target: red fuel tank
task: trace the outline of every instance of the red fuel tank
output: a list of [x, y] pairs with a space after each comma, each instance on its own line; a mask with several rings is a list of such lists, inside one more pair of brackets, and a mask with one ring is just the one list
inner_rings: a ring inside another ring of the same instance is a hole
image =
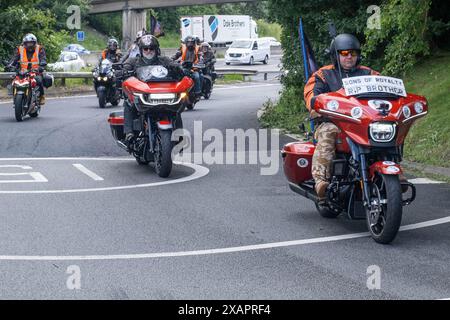
[[288, 181], [297, 184], [301, 183], [308, 180], [312, 179], [311, 171], [312, 165], [312, 159], [315, 149], [315, 145], [311, 142], [294, 142], [285, 145], [281, 152], [283, 160], [283, 165], [285, 176], [287, 177]]

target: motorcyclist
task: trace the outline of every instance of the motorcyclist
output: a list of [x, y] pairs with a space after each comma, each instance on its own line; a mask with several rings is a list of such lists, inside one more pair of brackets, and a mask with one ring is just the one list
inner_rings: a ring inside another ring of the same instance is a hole
[[111, 61], [112, 63], [116, 63], [120, 61], [122, 54], [119, 48], [118, 47], [119, 45], [117, 40], [113, 38], [108, 39], [107, 47], [102, 51], [101, 58], [98, 64], [100, 64], [102, 60], [107, 59]]
[[147, 33], [148, 32], [144, 29], [143, 29], [137, 32], [135, 41], [128, 51], [128, 53], [121, 59], [123, 63], [124, 62], [129, 58], [131, 58], [136, 57], [140, 55], [140, 51], [138, 43], [142, 36], [146, 35]]
[[203, 62], [206, 66], [206, 72], [207, 74], [211, 74], [215, 70], [214, 66], [216, 62], [216, 59], [213, 51], [211, 47], [208, 42], [204, 42], [200, 45], [200, 49], [202, 56], [202, 60]]
[[315, 181], [315, 188], [319, 201], [324, 201], [326, 197], [326, 191], [329, 184], [330, 176], [331, 163], [335, 155], [336, 140], [340, 129], [334, 124], [326, 118], [314, 111], [314, 104], [317, 96], [324, 93], [337, 91], [342, 88], [342, 78], [372, 75], [380, 75], [369, 67], [361, 66], [361, 50], [360, 43], [356, 37], [350, 34], [339, 34], [332, 42], [330, 48], [330, 52], [332, 64], [323, 67], [312, 75], [305, 86], [304, 91], [304, 97], [306, 105], [314, 122], [315, 126], [314, 138], [317, 142], [315, 151], [312, 160], [312, 175]]
[[[143, 35], [138, 43], [140, 54], [138, 57], [130, 58], [124, 62], [123, 69], [128, 75], [132, 75], [140, 67], [152, 65], [161, 65], [168, 69], [170, 78], [171, 76], [175, 79], [184, 77], [184, 72], [180, 65], [174, 62], [167, 57], [161, 56], [161, 52], [158, 40], [152, 35]], [[134, 138], [133, 125], [133, 120], [139, 116], [134, 106], [129, 103], [126, 99], [124, 105], [124, 124], [125, 142], [129, 148]], [[178, 122], [178, 126], [180, 127], [183, 125]], [[179, 121], [182, 121], [179, 116]]]
[[[181, 47], [175, 54], [172, 58], [173, 60], [177, 60], [181, 58], [181, 63], [186, 62], [190, 62], [196, 64], [200, 62], [200, 55], [199, 48], [196, 44], [195, 38], [192, 36], [187, 36], [184, 41], [184, 43]], [[202, 79], [200, 74], [198, 71], [194, 70], [192, 74], [192, 77], [195, 83], [194, 91], [196, 95], [200, 95], [202, 91]]]
[[37, 39], [35, 35], [29, 33], [24, 36], [22, 41], [22, 45], [17, 48], [14, 54], [12, 61], [8, 64], [7, 68], [12, 69], [19, 70], [24, 72], [28, 70], [28, 64], [31, 63], [32, 65], [32, 69], [35, 69], [37, 72], [35, 79], [39, 87], [40, 94], [39, 99], [39, 104], [44, 106], [45, 102], [45, 95], [42, 76], [43, 73], [47, 64], [46, 54], [44, 48], [40, 45], [37, 44]]

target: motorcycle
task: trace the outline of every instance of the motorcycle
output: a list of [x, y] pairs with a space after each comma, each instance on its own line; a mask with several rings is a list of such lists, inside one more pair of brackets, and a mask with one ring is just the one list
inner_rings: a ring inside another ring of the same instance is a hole
[[[184, 61], [181, 65], [184, 71], [186, 76], [187, 76], [194, 81], [193, 75], [194, 71], [201, 72], [201, 67], [205, 66], [201, 64], [193, 64], [195, 63]], [[193, 110], [195, 106], [196, 103], [200, 101], [201, 96], [203, 95], [203, 90], [200, 95], [195, 94], [194, 90], [193, 89], [188, 92], [188, 94], [186, 102], [186, 108], [189, 110]]]
[[[416, 120], [426, 115], [428, 111], [428, 104], [425, 97], [407, 93], [401, 80], [392, 78], [368, 76], [344, 79], [344, 87], [338, 91], [317, 96], [314, 106], [314, 110], [333, 123], [340, 129], [336, 145], [336, 155], [331, 166], [331, 180], [326, 192], [326, 203], [318, 201], [311, 173], [312, 158], [316, 147], [314, 142], [295, 142], [285, 145], [281, 152], [284, 170], [291, 190], [313, 201], [320, 215], [327, 218], [334, 218], [344, 212], [352, 219], [365, 219], [371, 237], [378, 243], [387, 244], [394, 240], [400, 227], [404, 207], [412, 203], [417, 195], [415, 185], [399, 178], [404, 173], [400, 164], [403, 157], [403, 148], [408, 131]], [[356, 89], [349, 83], [373, 83], [374, 79], [390, 79], [391, 83], [401, 83], [399, 88], [392, 87], [387, 91], [377, 84], [368, 87], [361, 91], [362, 85]]]
[[93, 77], [94, 86], [99, 102], [99, 107], [104, 109], [109, 101], [113, 106], [117, 106], [120, 102], [122, 94], [122, 90], [121, 86], [117, 82], [118, 78], [116, 69], [119, 69], [122, 64], [120, 63], [112, 63], [109, 59], [105, 59], [92, 71]]
[[136, 137], [128, 147], [124, 142], [125, 137], [124, 130], [124, 119], [123, 112], [117, 112], [111, 113], [108, 120], [110, 124], [113, 136], [119, 146], [133, 154], [138, 164], [146, 165], [154, 161], [156, 173], [161, 177], [168, 177], [172, 168], [172, 150], [175, 145], [171, 140], [172, 132], [182, 126], [181, 114], [189, 103], [188, 98], [190, 92], [194, 85], [193, 80], [185, 75], [180, 79], [175, 79], [169, 76], [169, 72], [165, 67], [153, 65], [138, 68], [135, 74], [124, 81], [122, 86], [125, 97], [125, 102], [135, 106], [139, 117], [133, 121], [133, 129]]
[[201, 70], [203, 80], [202, 85], [202, 96], [206, 99], [204, 100], [209, 100], [213, 89], [213, 86], [218, 75], [214, 72], [212, 72], [212, 67], [208, 64], [199, 64], [194, 67], [196, 67], [200, 70]]
[[39, 102], [40, 93], [38, 84], [35, 78], [38, 73], [38, 70], [32, 68], [31, 62], [28, 65], [28, 70], [24, 71], [16, 71], [16, 75], [12, 78], [11, 88], [13, 99], [16, 121], [20, 122], [28, 115], [33, 118], [38, 117], [41, 109]]

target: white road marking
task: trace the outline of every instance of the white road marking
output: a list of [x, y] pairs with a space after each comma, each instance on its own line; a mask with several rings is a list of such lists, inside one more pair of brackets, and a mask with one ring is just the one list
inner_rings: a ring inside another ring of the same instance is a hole
[[432, 180], [427, 178], [414, 178], [416, 179], [407, 180], [410, 182], [417, 185], [422, 184], [442, 184], [446, 182]]
[[[72, 193], [90, 192], [109, 191], [121, 190], [128, 189], [145, 188], [166, 185], [186, 182], [198, 179], [206, 176], [209, 172], [208, 168], [198, 165], [186, 162], [178, 162], [174, 161], [173, 163], [177, 165], [182, 165], [194, 169], [194, 173], [189, 176], [177, 179], [163, 181], [144, 184], [130, 185], [112, 187], [94, 188], [78, 189], [44, 190], [0, 190], [0, 194], [49, 194]], [[63, 160], [74, 160], [79, 161], [83, 160], [104, 161], [135, 161], [134, 159], [128, 158], [75, 158], [70, 158], [0, 158], [0, 161], [17, 161], [56, 160], [60, 161]]]
[[104, 181], [104, 179], [103, 178], [99, 176], [95, 173], [88, 169], [84, 166], [81, 164], [73, 164], [74, 167], [83, 173], [91, 178], [95, 181]]
[[[5, 176], [9, 177], [16, 176], [29, 176], [33, 179], [29, 180], [0, 180], [0, 184], [19, 183], [39, 183], [48, 182], [48, 181], [41, 173], [37, 172], [23, 172], [21, 173], [0, 173], [0, 177]], [[0, 165], [0, 168], [19, 168], [25, 170], [30, 170], [33, 168], [32, 167], [24, 165]]]
[[[4, 260], [15, 261], [63, 261], [86, 260], [118, 260], [141, 259], [146, 259], [189, 256], [195, 256], [242, 252], [266, 249], [304, 245], [337, 241], [368, 237], [369, 233], [365, 232], [363, 233], [358, 233], [343, 235], [315, 238], [289, 241], [268, 243], [262, 244], [211, 249], [187, 251], [169, 252], [134, 254], [102, 255], [84, 255], [62, 256], [44, 256], [36, 255], [32, 256], [22, 255], [0, 255], [0, 261]], [[450, 222], [450, 216], [444, 218], [432, 220], [425, 222], [408, 225], [401, 227], [399, 231], [418, 229], [448, 223]]]

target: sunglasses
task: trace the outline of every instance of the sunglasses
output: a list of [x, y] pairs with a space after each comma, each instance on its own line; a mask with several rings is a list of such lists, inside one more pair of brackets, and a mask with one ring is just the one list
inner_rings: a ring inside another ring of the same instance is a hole
[[156, 49], [152, 48], [143, 48], [143, 51], [153, 51]]
[[359, 55], [359, 52], [356, 50], [342, 50], [338, 51], [340, 55], [345, 57], [349, 55], [350, 53], [352, 57], [355, 57]]

